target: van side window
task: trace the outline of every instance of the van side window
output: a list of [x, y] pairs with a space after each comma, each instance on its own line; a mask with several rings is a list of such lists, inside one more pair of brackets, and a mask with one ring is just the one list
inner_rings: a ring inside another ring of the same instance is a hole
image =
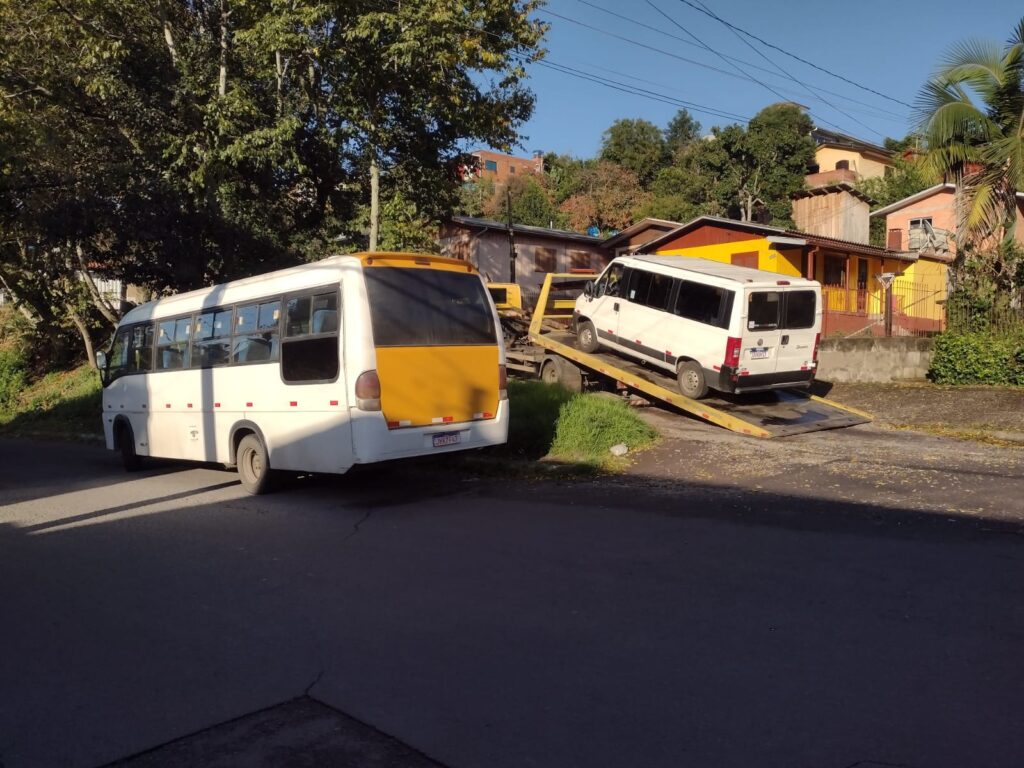
[[788, 329], [803, 329], [813, 327], [815, 322], [816, 308], [816, 295], [814, 291], [799, 290], [787, 292], [785, 298], [784, 318], [782, 327]]
[[660, 274], [652, 274], [649, 291], [645, 302], [647, 306], [657, 310], [667, 310], [675, 281], [671, 276]]
[[331, 291], [289, 299], [287, 303], [287, 329], [281, 348], [281, 368], [283, 380], [287, 383], [311, 383], [337, 380], [339, 372], [339, 314], [338, 291]]
[[639, 269], [632, 269], [630, 278], [627, 287], [625, 297], [628, 301], [642, 305], [646, 304], [647, 297], [653, 276], [652, 273]]
[[780, 328], [781, 314], [781, 293], [777, 291], [755, 291], [748, 295], [747, 330], [773, 330]]
[[679, 287], [673, 311], [677, 315], [687, 319], [721, 328], [727, 328], [732, 309], [733, 292], [723, 288], [685, 280], [679, 280]]
[[618, 263], [614, 263], [609, 267], [598, 281], [596, 285], [595, 296], [598, 297], [605, 296], [618, 297], [624, 269], [622, 265]]

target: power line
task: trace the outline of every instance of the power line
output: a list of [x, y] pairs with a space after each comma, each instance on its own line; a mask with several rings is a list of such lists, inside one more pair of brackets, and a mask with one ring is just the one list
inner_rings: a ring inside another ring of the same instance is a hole
[[[728, 64], [754, 82], [760, 85], [784, 101], [786, 101], [786, 97], [777, 90], [752, 75], [743, 72], [740, 68], [688, 30], [677, 21], [664, 11], [654, 4], [653, 0], [646, 0], [647, 4], [663, 16], [671, 23], [707, 50], [720, 58]], [[808, 110], [808, 114], [816, 120], [830, 125], [838, 130], [844, 130], [839, 126], [815, 115]]]
[[825, 104], [859, 125], [884, 139], [885, 135], [853, 116], [838, 107], [823, 97], [804, 82], [798, 79], [778, 65], [741, 35], [720, 17], [713, 13], [702, 0], [696, 0], [700, 5], [705, 8], [712, 17], [724, 25], [743, 43], [790, 80], [802, 86], [807, 93], [822, 100]]
[[[804, 64], [865, 91], [913, 110], [913, 105], [906, 102], [889, 96], [876, 90], [858, 83], [846, 77], [805, 59], [765, 40], [731, 23], [718, 19], [735, 31], [781, 53]], [[688, 0], [678, 0], [697, 11], [713, 18], [717, 18], [714, 14], [696, 5]]]
[[[695, 43], [665, 30], [611, 10], [588, 0], [576, 0], [580, 3], [622, 20], [693, 47], [702, 47]], [[900, 119], [905, 121], [909, 115], [905, 113], [898, 113], [829, 89], [816, 87], [817, 91], [841, 98], [845, 101], [872, 109], [879, 113]], [[723, 55], [728, 59], [739, 64], [770, 74], [774, 74], [769, 70], [754, 63], [738, 57]], [[735, 78], [741, 77], [732, 72], [697, 61], [692, 61], [695, 65]], [[561, 15], [560, 18], [580, 23]], [[542, 9], [543, 13], [555, 15], [548, 11]], [[609, 34], [601, 30], [596, 30]]]

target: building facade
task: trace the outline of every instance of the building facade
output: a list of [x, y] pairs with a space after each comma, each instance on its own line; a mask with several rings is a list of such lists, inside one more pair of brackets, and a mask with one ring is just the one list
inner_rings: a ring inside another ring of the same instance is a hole
[[470, 170], [474, 178], [489, 178], [499, 185], [506, 184], [518, 175], [529, 174], [542, 174], [544, 169], [543, 153], [536, 151], [528, 158], [514, 156], [488, 150], [478, 150], [470, 153], [476, 160], [476, 166]]
[[[499, 283], [517, 282], [522, 289], [525, 304], [531, 305], [535, 303], [546, 273], [596, 273], [602, 271], [611, 258], [610, 251], [604, 247], [601, 239], [574, 232], [513, 224], [511, 242], [507, 224], [499, 221], [460, 216], [454, 216], [442, 226], [439, 239], [440, 250], [443, 255], [468, 261], [476, 267], [488, 282]], [[515, 280], [511, 279], [514, 247]]]

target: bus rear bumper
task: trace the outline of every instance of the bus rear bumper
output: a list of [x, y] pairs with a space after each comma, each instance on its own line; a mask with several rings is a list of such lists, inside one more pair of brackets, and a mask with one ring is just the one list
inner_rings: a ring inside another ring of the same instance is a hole
[[355, 463], [362, 464], [388, 460], [474, 449], [503, 444], [507, 441], [509, 408], [507, 400], [501, 400], [494, 418], [490, 419], [425, 427], [410, 427], [395, 429], [388, 429], [383, 415], [379, 412], [371, 413], [353, 410], [352, 429]]

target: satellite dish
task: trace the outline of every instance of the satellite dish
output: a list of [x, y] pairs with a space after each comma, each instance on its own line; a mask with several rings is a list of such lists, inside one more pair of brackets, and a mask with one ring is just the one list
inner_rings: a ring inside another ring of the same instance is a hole
[[596, 225], [591, 225], [587, 230], [587, 234], [592, 237], [598, 237], [600, 234], [600, 230]]

